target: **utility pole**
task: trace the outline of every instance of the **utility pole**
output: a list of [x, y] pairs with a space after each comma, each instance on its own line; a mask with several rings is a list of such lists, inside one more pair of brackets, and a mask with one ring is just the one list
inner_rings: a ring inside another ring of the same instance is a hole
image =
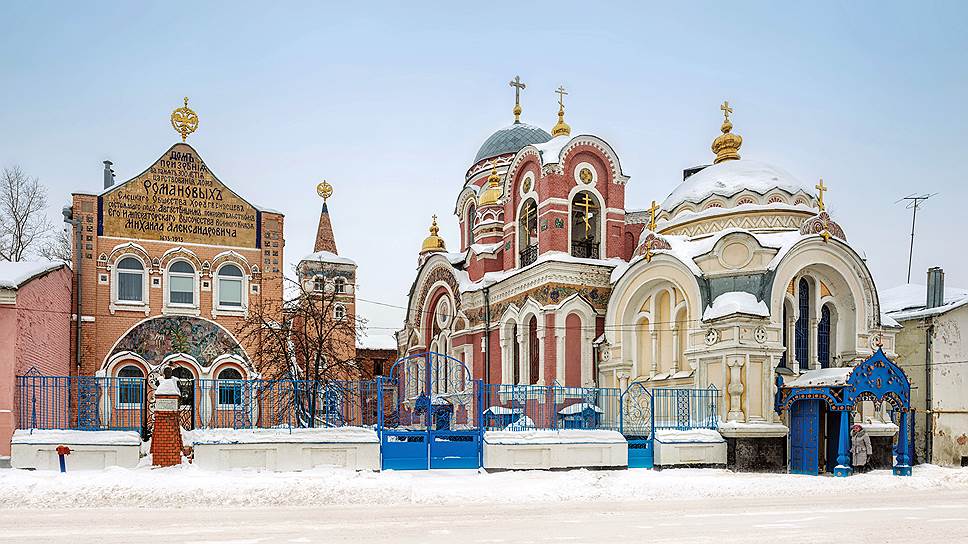
[[907, 201], [906, 207], [912, 210], [912, 224], [910, 242], [908, 267], [907, 272], [907, 283], [910, 284], [911, 280], [911, 272], [913, 256], [913, 252], [917, 211], [921, 207], [921, 203], [936, 195], [937, 193], [925, 194], [919, 195], [913, 194], [899, 199], [896, 203], [903, 201]]

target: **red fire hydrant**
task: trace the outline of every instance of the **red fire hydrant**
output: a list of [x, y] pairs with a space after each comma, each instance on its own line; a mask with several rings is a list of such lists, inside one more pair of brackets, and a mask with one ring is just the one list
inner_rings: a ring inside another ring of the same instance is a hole
[[71, 449], [67, 446], [63, 445], [59, 445], [56, 449], [56, 451], [59, 457], [60, 472], [65, 474], [66, 470], [66, 466], [65, 457], [71, 453]]

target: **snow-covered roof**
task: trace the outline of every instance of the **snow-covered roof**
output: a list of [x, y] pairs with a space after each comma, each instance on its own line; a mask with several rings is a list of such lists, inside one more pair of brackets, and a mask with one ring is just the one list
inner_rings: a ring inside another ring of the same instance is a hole
[[603, 413], [603, 410], [597, 406], [586, 402], [580, 402], [565, 407], [558, 411], [559, 415], [572, 415], [579, 414], [588, 409], [592, 410], [597, 413]]
[[523, 413], [523, 410], [519, 408], [512, 408], [500, 406], [490, 406], [484, 413], [490, 413], [493, 415], [506, 415], [519, 414]]
[[895, 320], [900, 321], [938, 315], [968, 304], [968, 289], [949, 287], [944, 288], [943, 305], [926, 310], [927, 289], [925, 285], [919, 284], [902, 284], [879, 292], [879, 297], [881, 310]]
[[495, 284], [531, 269], [545, 262], [560, 262], [611, 267], [617, 267], [625, 264], [625, 261], [619, 258], [599, 259], [592, 259], [576, 257], [561, 251], [549, 251], [538, 256], [535, 262], [525, 267], [503, 271], [485, 273], [481, 279], [472, 283], [465, 274], [463, 278], [459, 277], [461, 292], [473, 292]]
[[343, 264], [356, 266], [356, 262], [351, 259], [343, 257], [329, 251], [324, 250], [310, 254], [302, 258], [300, 262], [305, 261], [322, 262], [332, 264]]
[[396, 339], [393, 335], [381, 334], [367, 334], [365, 335], [358, 335], [356, 341], [356, 347], [359, 349], [386, 350], [396, 350], [398, 346]]
[[473, 253], [478, 255], [483, 254], [492, 254], [496, 252], [504, 244], [501, 242], [496, 242], [498, 243], [486, 244], [477, 243], [469, 245], [469, 248]]
[[795, 379], [788, 383], [784, 383], [784, 387], [810, 387], [841, 386], [846, 385], [849, 376], [853, 369], [852, 367], [840, 367], [836, 368], [827, 368], [812, 370], [805, 372]]
[[560, 151], [573, 139], [569, 136], [557, 136], [546, 142], [533, 145], [539, 152], [542, 165], [558, 163], [560, 159]]
[[778, 188], [792, 194], [802, 192], [813, 196], [813, 187], [803, 183], [787, 172], [777, 167], [756, 161], [743, 159], [725, 161], [707, 167], [683, 181], [667, 198], [661, 205], [663, 210], [672, 210], [684, 202], [698, 203], [713, 195], [728, 198], [745, 190], [749, 190], [762, 195], [774, 189]]
[[703, 314], [703, 320], [706, 321], [738, 313], [765, 317], [769, 317], [769, 311], [766, 305], [763, 301], [757, 300], [756, 296], [748, 292], [736, 291], [724, 293], [716, 297], [711, 306], [707, 306]]
[[64, 261], [26, 261], [12, 262], [4, 261], [0, 262], [0, 288], [7, 289], [17, 289], [22, 285], [36, 277], [51, 271], [67, 265]]

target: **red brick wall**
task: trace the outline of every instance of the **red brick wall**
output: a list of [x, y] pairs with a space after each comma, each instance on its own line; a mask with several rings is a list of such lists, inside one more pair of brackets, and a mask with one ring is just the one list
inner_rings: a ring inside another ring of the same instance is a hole
[[71, 318], [71, 300], [72, 274], [69, 268], [64, 267], [24, 284], [17, 292], [17, 323], [18, 330], [16, 344], [17, 361], [15, 374], [23, 374], [33, 366], [44, 374], [65, 376], [70, 374]]

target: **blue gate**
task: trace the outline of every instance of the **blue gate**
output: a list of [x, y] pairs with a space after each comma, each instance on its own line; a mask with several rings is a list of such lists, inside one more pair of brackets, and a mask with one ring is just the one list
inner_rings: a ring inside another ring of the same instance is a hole
[[468, 368], [460, 360], [441, 354], [429, 352], [406, 357], [397, 361], [387, 375], [378, 378], [378, 427], [381, 439], [382, 469], [412, 470], [433, 469], [476, 469], [481, 466], [482, 448], [482, 427], [480, 423], [482, 408], [482, 382], [474, 379]]
[[791, 410], [790, 463], [790, 472], [796, 474], [817, 475], [819, 471], [819, 436], [820, 406], [821, 400], [809, 399], [795, 401]]
[[654, 468], [654, 401], [653, 394], [641, 383], [633, 383], [622, 393], [620, 402], [621, 412], [620, 431], [625, 436], [628, 443], [628, 468]]

